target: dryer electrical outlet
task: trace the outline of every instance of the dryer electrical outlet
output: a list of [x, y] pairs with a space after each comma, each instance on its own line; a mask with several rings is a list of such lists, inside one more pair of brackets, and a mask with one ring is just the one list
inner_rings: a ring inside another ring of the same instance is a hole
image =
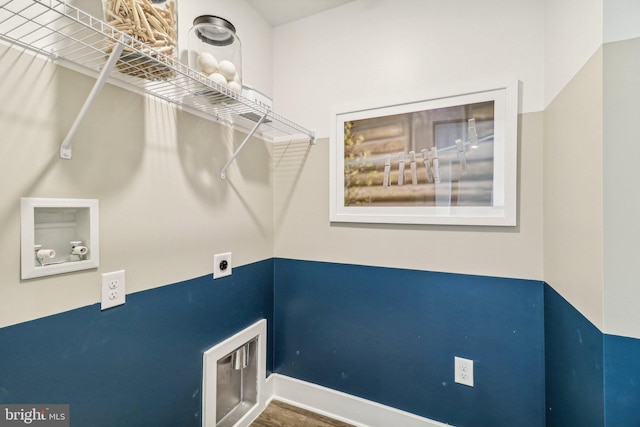
[[231, 251], [226, 253], [218, 254], [214, 255], [214, 267], [213, 278], [216, 279], [232, 275], [232, 255]]
[[101, 310], [103, 310], [116, 306], [124, 304], [126, 299], [125, 282], [125, 270], [115, 271], [117, 272], [106, 273], [101, 275]]

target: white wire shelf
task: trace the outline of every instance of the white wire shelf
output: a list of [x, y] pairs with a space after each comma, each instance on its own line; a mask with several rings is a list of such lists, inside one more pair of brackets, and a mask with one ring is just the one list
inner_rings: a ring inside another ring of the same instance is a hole
[[[187, 110], [228, 125], [243, 132], [256, 135], [271, 142], [295, 139], [309, 139], [310, 143], [315, 143], [315, 136], [313, 132], [217, 83], [176, 60], [158, 52], [79, 9], [60, 0], [0, 0], [0, 38], [10, 43], [49, 57], [56, 63], [94, 76], [102, 74], [103, 69], [108, 68], [110, 55], [118, 43], [126, 47], [114, 67], [107, 77], [110, 82], [157, 97]], [[161, 69], [161, 73], [149, 73], [150, 69]], [[130, 74], [137, 74], [145, 77], [138, 77]]]

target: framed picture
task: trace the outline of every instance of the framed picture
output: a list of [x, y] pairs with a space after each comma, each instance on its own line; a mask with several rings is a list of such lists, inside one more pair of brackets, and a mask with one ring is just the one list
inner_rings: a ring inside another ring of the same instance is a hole
[[507, 226], [516, 226], [516, 218], [518, 81], [504, 87], [466, 94], [393, 104], [382, 107], [363, 105], [352, 108], [334, 108], [331, 114], [330, 157], [330, 221], [340, 222]]

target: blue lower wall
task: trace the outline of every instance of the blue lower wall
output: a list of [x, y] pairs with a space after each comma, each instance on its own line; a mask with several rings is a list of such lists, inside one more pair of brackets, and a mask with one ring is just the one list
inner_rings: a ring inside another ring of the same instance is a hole
[[[292, 260], [275, 259], [275, 372], [318, 384], [459, 427], [544, 426], [543, 282]], [[453, 383], [454, 355], [474, 359], [476, 386], [472, 388]]]
[[[273, 326], [273, 259], [234, 269], [232, 276], [212, 282], [211, 275], [143, 292], [128, 295], [125, 305], [101, 312], [98, 304], [53, 316], [0, 329], [0, 403], [53, 403], [70, 404], [71, 425], [75, 427], [103, 426], [108, 427], [201, 427], [202, 371], [202, 355], [205, 350], [263, 317]], [[268, 354], [272, 355], [272, 346], [268, 345]], [[273, 364], [269, 356], [268, 369]]]
[[[95, 305], [0, 329], [0, 403], [70, 403], [72, 427], [201, 427], [202, 351], [262, 318], [268, 319], [268, 370], [342, 391], [459, 427], [544, 426], [553, 427], [640, 427], [640, 340], [603, 334], [549, 286], [542, 282], [281, 259], [272, 259], [236, 268], [232, 276], [212, 282], [210, 275], [126, 296], [127, 304], [103, 312]], [[471, 388], [453, 383], [453, 356], [474, 359], [476, 387]]]
[[569, 426], [592, 427], [640, 427], [640, 340], [632, 338], [604, 334], [562, 297], [549, 286], [545, 286], [545, 341], [546, 363], [546, 427], [565, 427]]
[[607, 427], [640, 427], [640, 340], [636, 339], [609, 335], [604, 335], [604, 355], [605, 377], [604, 383], [606, 424]]
[[596, 327], [561, 296], [549, 286], [545, 284], [545, 325], [546, 373], [546, 415], [547, 427], [566, 427], [570, 426], [591, 427], [604, 427], [603, 350], [603, 335]]

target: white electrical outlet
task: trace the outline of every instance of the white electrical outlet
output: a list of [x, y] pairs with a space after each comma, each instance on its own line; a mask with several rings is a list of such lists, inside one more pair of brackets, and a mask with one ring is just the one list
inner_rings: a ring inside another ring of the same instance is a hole
[[214, 255], [214, 267], [213, 278], [216, 279], [232, 275], [232, 255], [231, 251], [226, 253], [218, 254]]
[[106, 273], [101, 275], [101, 310], [103, 310], [116, 306], [124, 304], [126, 299], [125, 282], [125, 270], [121, 270], [116, 272]]
[[469, 386], [474, 388], [474, 371], [473, 360], [458, 357], [454, 357], [454, 381], [457, 383]]

